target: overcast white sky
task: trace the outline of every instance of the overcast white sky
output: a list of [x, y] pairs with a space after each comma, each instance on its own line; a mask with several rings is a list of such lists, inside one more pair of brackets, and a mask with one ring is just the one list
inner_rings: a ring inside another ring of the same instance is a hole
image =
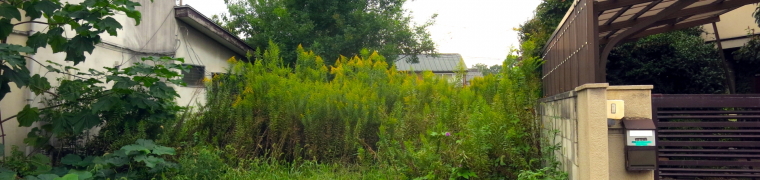
[[[432, 37], [440, 53], [460, 53], [469, 67], [477, 63], [483, 63], [488, 65], [501, 64], [509, 51], [510, 46], [519, 47], [517, 32], [512, 30], [533, 16], [533, 11], [541, 0], [413, 0], [406, 3], [405, 8], [411, 12], [416, 22], [422, 24], [433, 14], [437, 12], [436, 24], [429, 28]], [[225, 13], [227, 10], [223, 0], [183, 0], [183, 3], [191, 6], [209, 17], [215, 14]]]

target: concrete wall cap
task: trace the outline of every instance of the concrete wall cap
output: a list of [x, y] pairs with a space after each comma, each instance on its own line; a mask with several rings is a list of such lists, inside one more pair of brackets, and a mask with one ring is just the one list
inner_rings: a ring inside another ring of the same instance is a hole
[[606, 89], [611, 90], [651, 90], [653, 89], [653, 85], [621, 85], [619, 86], [610, 86]]
[[608, 88], [609, 86], [609, 84], [607, 83], [587, 83], [589, 84], [584, 84], [575, 88], [575, 92], [580, 91], [587, 89], [593, 89], [604, 88]]
[[566, 91], [568, 92], [561, 93], [553, 96], [540, 99], [539, 100], [540, 103], [544, 103], [548, 102], [557, 101], [569, 98], [573, 98], [576, 97], [577, 93], [576, 95], [575, 91]]

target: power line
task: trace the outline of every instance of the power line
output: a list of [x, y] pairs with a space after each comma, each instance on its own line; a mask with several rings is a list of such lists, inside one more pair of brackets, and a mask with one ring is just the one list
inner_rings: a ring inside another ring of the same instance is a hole
[[[188, 40], [187, 37], [183, 37], [186, 47], [187, 50], [188, 46], [192, 52], [192, 55], [190, 51], [187, 52], [188, 56], [190, 56], [194, 55], [198, 64], [205, 66], [205, 65], [201, 60], [198, 55], [195, 51], [193, 47], [189, 44], [193, 44], [191, 43], [187, 43]], [[189, 30], [185, 27], [188, 33], [187, 35], [189, 36]]]
[[468, 58], [483, 59], [493, 59], [502, 60], [506, 58], [502, 58], [488, 57], [482, 57], [468, 56], [464, 56], [462, 57]]
[[187, 34], [183, 35], [182, 35], [180, 31], [181, 38], [184, 40], [182, 41], [185, 45], [185, 50], [187, 54], [187, 55], [191, 62], [196, 64], [201, 65], [203, 64], [200, 59], [197, 55], [197, 53], [195, 53], [195, 61], [192, 54], [190, 54], [195, 52], [193, 49], [191, 53], [191, 50], [189, 50], [193, 48], [189, 45], [187, 36], [189, 36], [189, 29], [186, 27], [179, 26], [181, 27], [179, 28], [185, 28]]

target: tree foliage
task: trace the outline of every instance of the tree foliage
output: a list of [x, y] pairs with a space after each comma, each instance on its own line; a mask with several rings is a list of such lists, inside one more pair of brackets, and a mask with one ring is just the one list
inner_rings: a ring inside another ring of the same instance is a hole
[[486, 75], [493, 74], [497, 74], [501, 71], [502, 67], [501, 65], [493, 65], [489, 66], [485, 64], [479, 63], [472, 66], [480, 71], [484, 76]]
[[[174, 104], [174, 99], [179, 96], [171, 85], [182, 85], [180, 71], [187, 69], [179, 64], [183, 59], [148, 57], [139, 63], [122, 67], [104, 67], [105, 71], [96, 69], [80, 70], [77, 66], [85, 61], [85, 53], [92, 53], [104, 32], [114, 37], [122, 26], [113, 16], [120, 12], [139, 23], [142, 15], [135, 8], [139, 3], [128, 0], [84, 0], [77, 4], [63, 3], [58, 0], [1, 0], [0, 5], [0, 47], [0, 100], [10, 91], [10, 82], [20, 88], [26, 87], [35, 94], [45, 98], [45, 107], [26, 106], [15, 116], [5, 117], [0, 123], [16, 118], [22, 127], [33, 127], [24, 142], [37, 152], [41, 150], [54, 156], [52, 162], [47, 156], [37, 153], [27, 154], [14, 152], [12, 158], [4, 159], [0, 165], [0, 176], [13, 178], [22, 177], [29, 179], [106, 179], [122, 173], [130, 173], [137, 178], [146, 178], [162, 171], [153, 168], [166, 162], [157, 155], [173, 154], [173, 150], [158, 146], [144, 140], [137, 140], [138, 144], [148, 146], [143, 149], [131, 144], [139, 138], [155, 138], [161, 130], [164, 122], [171, 119], [180, 108]], [[29, 23], [48, 24], [47, 31], [33, 32], [24, 45], [8, 44], [7, 40], [14, 26]], [[66, 53], [63, 63], [70, 63], [74, 66], [63, 65], [57, 61], [41, 61], [32, 57], [38, 48], [49, 48], [55, 53]], [[26, 63], [35, 63], [49, 72], [62, 75], [57, 87], [53, 87], [44, 74], [31, 74]], [[114, 151], [118, 154], [102, 156], [106, 158], [115, 158], [124, 163], [106, 162], [94, 162], [93, 167], [89, 167], [97, 158], [82, 158], [78, 155], [99, 155]], [[130, 159], [142, 163], [151, 170], [123, 171], [127, 169], [144, 167], [130, 163]], [[100, 126], [100, 135], [89, 135], [90, 130]], [[75, 167], [50, 167], [56, 163]], [[57, 139], [57, 146], [51, 145], [51, 139]], [[96, 138], [88, 144], [82, 144], [92, 137]], [[127, 152], [121, 155], [117, 153], [120, 148]], [[102, 171], [112, 168], [111, 175]], [[63, 33], [67, 28], [75, 33]], [[132, 153], [129, 147], [138, 149]], [[12, 19], [20, 22], [11, 24]], [[36, 170], [29, 171], [29, 166]], [[25, 11], [24, 17], [19, 13]]]
[[518, 31], [519, 39], [521, 43], [520, 49], [524, 57], [528, 57], [541, 58], [543, 48], [557, 27], [569, 8], [573, 4], [573, 0], [543, 0], [539, 5], [534, 12], [534, 17], [523, 24], [517, 29]]
[[[685, 30], [649, 36], [634, 42], [620, 44], [615, 47], [608, 58], [609, 61], [606, 68], [608, 82], [618, 85], [654, 84], [653, 92], [660, 93], [719, 93], [724, 92], [723, 71], [720, 67], [719, 61], [716, 50], [712, 45], [704, 43], [700, 36], [701, 28], [694, 28]], [[520, 26], [519, 33], [521, 44], [521, 50], [523, 57], [541, 58], [544, 47], [574, 1], [567, 0], [543, 0], [535, 11], [535, 17]]]
[[301, 45], [314, 51], [319, 54], [330, 54], [324, 58], [327, 64], [333, 64], [339, 55], [352, 57], [363, 48], [367, 48], [378, 51], [390, 59], [395, 59], [398, 55], [405, 54], [415, 55], [422, 53], [431, 53], [435, 51], [435, 47], [426, 28], [432, 24], [432, 20], [425, 24], [417, 25], [410, 25], [412, 19], [403, 8], [404, 0], [235, 0], [227, 1], [229, 12], [229, 17], [223, 16], [220, 22], [224, 22], [226, 28], [235, 34], [242, 35], [248, 44], [254, 47], [265, 48], [269, 47], [268, 42], [273, 41], [282, 47], [282, 55], [286, 64], [294, 65], [296, 61], [295, 47]]
[[760, 25], [760, 5], [758, 5], [755, 9], [755, 10], [752, 15], [754, 17], [756, 24]]
[[648, 36], [637, 41], [626, 43], [616, 46], [610, 54], [607, 69], [608, 82], [613, 85], [630, 85], [649, 84], [654, 85], [653, 93], [680, 94], [713, 94], [725, 92], [724, 75], [720, 65], [721, 61], [713, 44], [705, 43], [700, 36], [702, 32], [701, 28], [692, 28], [690, 29], [670, 32]]
[[112, 179], [147, 179], [156, 178], [155, 173], [177, 169], [177, 164], [166, 161], [163, 157], [176, 154], [173, 148], [157, 145], [152, 140], [139, 139], [123, 147], [117, 151], [100, 156], [81, 156], [73, 154], [69, 154], [59, 160], [60, 166], [53, 167], [50, 157], [40, 154], [35, 154], [27, 156], [14, 145], [12, 155], [4, 158], [0, 160], [0, 178], [5, 179], [15, 179], [22, 177], [28, 180], [52, 180], [71, 179], [75, 180]]
[[[0, 58], [4, 62], [0, 67], [3, 73], [0, 77], [3, 95], [9, 91], [8, 84], [13, 81], [19, 88], [27, 87], [37, 95], [45, 94], [52, 96], [47, 102], [48, 107], [40, 108], [27, 105], [18, 115], [3, 119], [4, 122], [16, 116], [20, 126], [30, 127], [34, 122], [46, 122], [41, 128], [35, 128], [25, 142], [36, 147], [47, 146], [47, 137], [36, 136], [44, 131], [59, 138], [63, 135], [76, 136], [93, 127], [103, 124], [105, 119], [113, 120], [112, 125], [119, 119], [128, 119], [132, 123], [143, 121], [155, 122], [172, 117], [170, 112], [177, 109], [172, 103], [178, 95], [168, 83], [183, 84], [178, 80], [181, 76], [177, 70], [185, 70], [175, 62], [181, 63], [183, 59], [163, 58], [143, 58], [151, 64], [139, 63], [123, 68], [118, 67], [114, 68], [105, 67], [105, 72], [93, 69], [81, 70], [73, 66], [65, 66], [48, 60], [46, 64], [29, 56], [35, 53], [38, 48], [52, 47], [54, 53], [63, 52], [67, 54], [63, 62], [73, 62], [74, 66], [85, 61], [84, 52], [92, 53], [95, 44], [100, 42], [100, 33], [107, 33], [115, 37], [117, 30], [123, 26], [112, 17], [118, 12], [124, 13], [139, 24], [141, 16], [134, 8], [141, 4], [127, 0], [86, 0], [78, 4], [63, 3], [55, 0], [34, 0], [30, 1], [12, 0], [0, 5], [5, 7], [0, 23], [8, 21], [12, 18], [19, 20], [29, 20], [13, 24], [0, 24], [4, 28], [26, 23], [40, 23], [48, 25], [48, 32], [36, 32], [28, 38], [26, 46], [5, 43], [9, 34], [0, 34], [4, 43], [0, 44]], [[26, 62], [36, 63], [45, 68], [50, 72], [65, 75], [74, 79], [62, 79], [58, 87], [52, 87], [46, 78], [38, 74], [30, 75]], [[69, 39], [63, 32], [66, 27], [77, 33]], [[23, 19], [18, 14], [20, 10], [25, 10], [25, 15], [30, 19]], [[46, 22], [36, 21], [45, 16]], [[112, 88], [107, 88], [107, 83], [113, 83]], [[70, 70], [79, 71], [72, 74]]]
[[[760, 40], [760, 36], [756, 35], [754, 30], [749, 30], [748, 35], [750, 39], [743, 46], [729, 54], [726, 54], [733, 64], [736, 80], [736, 89], [737, 93], [757, 93], [755, 88], [752, 85], [758, 86], [755, 81], [756, 76], [760, 73], [760, 69], [756, 68], [760, 63]], [[755, 19], [755, 22], [760, 26], [760, 5], [758, 5], [752, 15]]]
[[[112, 16], [118, 12], [123, 12], [139, 24], [141, 16], [140, 12], [134, 9], [141, 4], [127, 0], [87, 0], [78, 4], [62, 3], [58, 0], [5, 0], [0, 2], [1, 11], [0, 16], [0, 55], [2, 75], [0, 77], [0, 99], [10, 91], [9, 85], [12, 81], [18, 88], [28, 87], [38, 95], [50, 88], [46, 78], [39, 76], [31, 76], [26, 64], [28, 59], [32, 62], [45, 66], [40, 62], [27, 56], [35, 53], [38, 48], [50, 47], [54, 53], [65, 52], [66, 56], [65, 61], [79, 64], [85, 60], [85, 52], [92, 53], [95, 44], [100, 43], [100, 34], [106, 32], [113, 36], [117, 35], [116, 30], [123, 27]], [[29, 36], [25, 46], [6, 43], [8, 37], [12, 31], [13, 27], [28, 23], [39, 23], [48, 25], [48, 32], [36, 32]], [[73, 37], [67, 37], [63, 30], [67, 27], [76, 33]], [[18, 21], [27, 20], [22, 22], [11, 24], [12, 18]], [[35, 21], [41, 17], [45, 18], [46, 22]], [[20, 15], [21, 9], [25, 12], [25, 18]], [[66, 72], [59, 69], [59, 73]]]
[[[160, 127], [168, 120], [174, 119], [176, 113], [180, 108], [173, 100], [179, 96], [172, 86], [183, 84], [179, 71], [187, 69], [180, 65], [182, 59], [147, 57], [141, 62], [127, 67], [107, 68], [106, 73], [91, 69], [88, 73], [79, 73], [78, 77], [89, 77], [61, 81], [59, 86], [50, 92], [54, 97], [48, 99], [44, 108], [31, 107], [27, 106], [19, 114], [25, 113], [34, 115], [17, 117], [21, 126], [29, 127], [34, 122], [45, 122], [40, 128], [34, 127], [25, 142], [30, 145], [50, 151], [54, 147], [49, 145], [48, 140], [53, 137], [79, 148], [73, 152], [91, 155], [100, 154], [117, 150], [122, 146], [129, 144], [140, 138], [154, 139], [161, 131]], [[85, 146], [76, 142], [89, 139], [87, 130], [96, 127], [101, 127], [98, 135], [94, 136], [94, 140], [88, 141], [89, 145]], [[114, 84], [109, 89], [105, 84]], [[55, 70], [52, 65], [47, 67]]]

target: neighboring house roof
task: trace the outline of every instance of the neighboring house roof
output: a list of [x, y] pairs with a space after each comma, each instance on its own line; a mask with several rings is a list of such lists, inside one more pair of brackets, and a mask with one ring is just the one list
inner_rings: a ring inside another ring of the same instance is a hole
[[248, 51], [252, 53], [254, 49], [248, 45], [242, 40], [236, 36], [224, 29], [196, 10], [190, 6], [185, 5], [183, 6], [175, 6], [175, 18], [180, 20], [215, 40], [228, 48], [241, 55], [246, 55]]
[[458, 70], [457, 66], [461, 63], [466, 66], [463, 61], [461, 55], [457, 53], [447, 53], [445, 54], [437, 54], [438, 57], [433, 57], [433, 55], [425, 54], [417, 55], [418, 59], [419, 59], [418, 63], [414, 63], [406, 62], [413, 56], [409, 55], [399, 55], [399, 59], [395, 63], [396, 69], [400, 71], [412, 71], [419, 72], [423, 71], [442, 72], [453, 72]]

